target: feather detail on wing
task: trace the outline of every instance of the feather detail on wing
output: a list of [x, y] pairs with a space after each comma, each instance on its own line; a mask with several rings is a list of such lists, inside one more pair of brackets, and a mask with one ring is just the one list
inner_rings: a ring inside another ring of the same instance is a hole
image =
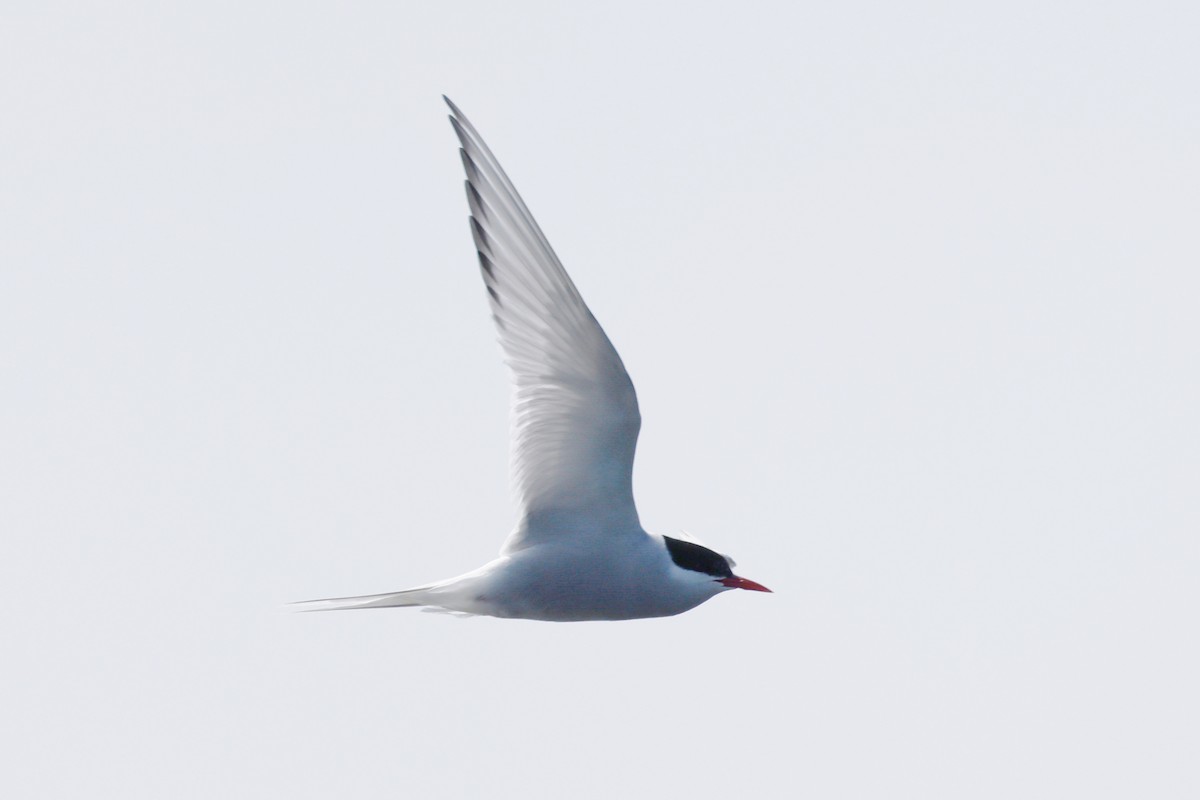
[[453, 113], [450, 119], [461, 144], [471, 229], [500, 342], [514, 379], [512, 446], [512, 476], [522, 518], [504, 550], [513, 551], [557, 535], [592, 535], [640, 529], [632, 495], [632, 465], [641, 421], [634, 387], [615, 349], [581, 297], [521, 198], [481, 137], [459, 109], [446, 99]]

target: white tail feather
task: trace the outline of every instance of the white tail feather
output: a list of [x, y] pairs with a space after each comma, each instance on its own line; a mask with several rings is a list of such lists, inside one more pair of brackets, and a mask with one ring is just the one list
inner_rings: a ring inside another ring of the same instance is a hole
[[341, 610], [394, 607], [417, 606], [425, 605], [427, 601], [425, 592], [428, 587], [422, 587], [389, 593], [347, 597], [322, 599], [298, 602], [289, 604], [296, 610], [305, 612], [314, 611]]

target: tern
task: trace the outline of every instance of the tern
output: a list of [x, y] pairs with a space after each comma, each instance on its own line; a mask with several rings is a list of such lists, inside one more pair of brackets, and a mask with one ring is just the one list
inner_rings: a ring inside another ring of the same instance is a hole
[[309, 601], [297, 604], [303, 611], [406, 607], [463, 614], [554, 621], [619, 620], [677, 615], [731, 589], [770, 592], [765, 586], [733, 574], [733, 560], [693, 540], [648, 533], [641, 527], [632, 492], [632, 470], [641, 420], [635, 389], [619, 356], [494, 155], [466, 116], [446, 97], [450, 121], [460, 143], [471, 231], [498, 336], [515, 385], [512, 403], [512, 478], [519, 505], [519, 518], [496, 559], [471, 572], [447, 580], [389, 593]]

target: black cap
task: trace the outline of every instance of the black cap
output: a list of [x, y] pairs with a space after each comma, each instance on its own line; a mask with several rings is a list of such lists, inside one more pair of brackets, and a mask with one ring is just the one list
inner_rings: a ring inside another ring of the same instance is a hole
[[663, 536], [665, 543], [673, 562], [679, 567], [709, 575], [716, 579], [733, 577], [733, 573], [728, 560], [720, 554], [702, 545], [691, 542]]

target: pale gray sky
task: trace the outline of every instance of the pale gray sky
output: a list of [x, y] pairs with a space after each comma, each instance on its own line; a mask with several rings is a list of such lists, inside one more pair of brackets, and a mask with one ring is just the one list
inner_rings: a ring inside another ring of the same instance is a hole
[[[4, 797], [458, 798], [761, 797], [866, 798], [1194, 798], [1200, 793], [1198, 594], [1200, 155], [1200, 14], [1193, 3], [367, 3], [212, 3], [8, 3], [0, 27], [0, 490]], [[628, 365], [646, 418], [634, 482], [644, 524], [664, 534], [684, 528], [737, 559], [741, 570], [777, 593], [724, 595], [682, 617], [629, 623], [556, 625], [390, 611], [317, 615], [281, 613], [284, 600], [390, 590], [458, 573], [490, 558], [509, 529], [506, 380], [473, 258], [459, 161], [439, 94], [451, 95], [488, 138]]]

